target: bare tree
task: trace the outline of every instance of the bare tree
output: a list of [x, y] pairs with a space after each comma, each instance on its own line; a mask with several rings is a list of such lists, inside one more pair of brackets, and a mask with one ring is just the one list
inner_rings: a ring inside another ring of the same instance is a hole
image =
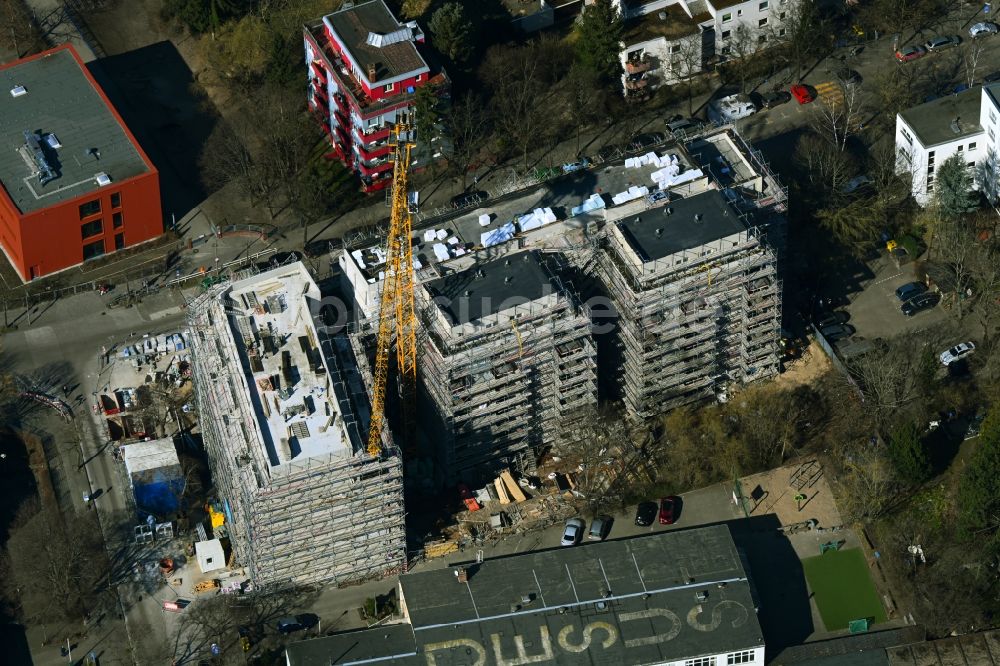
[[487, 53], [480, 72], [493, 92], [492, 103], [496, 122], [504, 137], [508, 138], [521, 154], [523, 168], [528, 169], [528, 149], [539, 144], [545, 129], [551, 129], [551, 113], [545, 104], [545, 90], [539, 70], [539, 65], [532, 48], [526, 46], [518, 47], [493, 47]]
[[756, 64], [755, 60], [762, 43], [761, 36], [766, 39], [766, 35], [745, 22], [740, 22], [732, 31], [726, 46], [728, 50], [726, 66], [736, 77], [740, 83], [740, 89], [742, 93], [747, 93], [747, 81], [753, 68]]
[[842, 152], [846, 150], [848, 139], [859, 131], [864, 114], [861, 96], [857, 85], [852, 81], [842, 78], [838, 78], [837, 83], [841, 88], [843, 95], [840, 99], [835, 98], [831, 99], [821, 98], [814, 107], [811, 123], [816, 133]]
[[936, 333], [924, 331], [919, 335], [911, 334], [897, 337], [883, 342], [870, 352], [851, 358], [846, 362], [847, 368], [856, 381], [878, 428], [883, 429], [894, 420], [898, 420], [918, 399], [926, 384], [928, 376], [932, 376], [936, 368], [933, 352], [936, 347]]
[[966, 47], [963, 52], [962, 57], [967, 85], [970, 87], [974, 85], [976, 80], [976, 76], [985, 48], [984, 43], [980, 40], [973, 39], [971, 44]]
[[842, 464], [845, 472], [838, 478], [845, 492], [839, 494], [842, 508], [846, 516], [853, 520], [870, 520], [883, 515], [890, 505], [897, 491], [897, 484], [891, 463], [888, 459], [884, 444], [879, 440], [856, 443], [847, 447], [843, 452], [844, 458]]
[[486, 107], [481, 98], [470, 92], [461, 96], [452, 107], [448, 116], [448, 125], [451, 148], [448, 158], [451, 168], [461, 178], [463, 191], [467, 186], [468, 173], [480, 156], [488, 139], [489, 115]]
[[630, 473], [626, 461], [631, 461], [637, 450], [622, 414], [612, 406], [589, 406], [569, 416], [564, 430], [565, 435], [551, 453], [562, 458], [567, 467], [576, 469], [575, 475], [577, 488], [586, 502], [591, 513], [595, 514], [621, 498], [622, 487]]
[[670, 55], [670, 73], [679, 80], [688, 79], [686, 87], [687, 91], [687, 106], [689, 115], [694, 114], [693, 101], [694, 88], [691, 84], [690, 78], [700, 73], [704, 68], [701, 37], [700, 33], [691, 37], [683, 38], [677, 46], [677, 51]]

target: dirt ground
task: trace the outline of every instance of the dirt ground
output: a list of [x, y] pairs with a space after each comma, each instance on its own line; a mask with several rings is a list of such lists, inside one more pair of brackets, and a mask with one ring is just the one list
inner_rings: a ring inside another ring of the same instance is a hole
[[775, 381], [780, 388], [792, 388], [803, 385], [812, 385], [819, 378], [832, 369], [830, 360], [815, 341], [812, 341], [801, 357], [786, 365], [783, 373], [778, 376]]
[[[822, 465], [814, 459], [807, 459], [800, 462], [742, 478], [743, 488], [752, 508], [751, 515], [775, 514], [783, 526], [812, 519], [817, 521], [818, 526], [825, 528], [840, 526], [842, 522], [833, 493], [829, 485]], [[793, 478], [805, 481], [800, 489], [792, 485]], [[798, 501], [794, 498], [800, 494], [805, 495], [805, 499]]]

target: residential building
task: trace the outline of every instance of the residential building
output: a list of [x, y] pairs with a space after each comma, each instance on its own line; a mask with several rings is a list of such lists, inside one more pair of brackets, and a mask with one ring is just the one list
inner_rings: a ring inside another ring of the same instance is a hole
[[953, 95], [948, 95], [914, 107], [897, 115], [895, 143], [896, 147], [896, 172], [910, 179], [912, 195], [921, 206], [926, 206], [933, 198], [936, 169], [951, 156], [960, 155], [969, 168], [974, 170], [975, 183], [991, 201], [997, 201], [999, 172], [997, 156], [997, 134], [1000, 130], [997, 124], [1000, 113], [1000, 83], [982, 87], [978, 86]]
[[512, 252], [496, 259], [453, 266], [454, 272], [422, 284], [416, 297], [425, 336], [419, 362], [421, 383], [430, 407], [426, 421], [429, 440], [436, 443], [434, 456], [447, 484], [463, 481], [472, 485], [489, 480], [508, 467], [522, 474], [534, 472], [539, 454], [559, 440], [567, 426], [582, 408], [597, 405], [596, 362], [589, 313], [560, 276], [559, 255], [544, 255], [534, 252]]
[[[365, 192], [383, 189], [391, 182], [392, 164], [389, 140], [392, 126], [402, 114], [408, 114], [413, 123], [417, 89], [430, 85], [437, 96], [446, 93], [450, 84], [443, 69], [432, 68], [421, 52], [420, 46], [425, 42], [424, 34], [416, 22], [400, 23], [382, 0], [368, 0], [350, 4], [304, 28], [305, 59], [308, 72], [308, 103], [310, 109], [321, 124], [331, 143], [331, 155], [359, 174]], [[441, 155], [432, 128], [417, 128], [417, 150], [414, 155], [414, 166], [421, 166]]]
[[648, 417], [686, 403], [724, 393], [729, 383], [743, 383], [775, 375], [778, 369], [781, 311], [781, 284], [777, 277], [777, 256], [751, 215], [731, 206], [721, 190], [704, 185], [703, 191], [669, 201], [666, 205], [609, 219], [606, 248], [600, 259], [602, 279], [619, 315], [615, 332], [621, 364], [617, 376], [622, 397], [629, 411], [639, 417]]
[[626, 539], [591, 543], [573, 548], [552, 549], [401, 575], [397, 595], [403, 622], [294, 643], [285, 648], [288, 666], [319, 666], [333, 662], [357, 664], [390, 661], [397, 666], [479, 664], [552, 664], [570, 666], [597, 664], [680, 666], [763, 666], [765, 645], [757, 614], [756, 591], [727, 525], [717, 525]]
[[381, 455], [373, 457], [366, 452], [369, 406], [346, 336], [332, 336], [312, 318], [319, 310], [320, 290], [299, 262], [212, 288], [188, 306], [193, 373], [204, 443], [226, 521], [224, 531], [233, 547], [237, 564], [244, 567], [256, 586], [322, 583], [339, 584], [402, 571], [406, 561], [401, 457], [387, 432]]
[[662, 85], [672, 85], [727, 59], [744, 57], [785, 37], [786, 24], [797, 0], [613, 0], [618, 7], [626, 26], [621, 57], [625, 95], [627, 99], [642, 100], [649, 96], [647, 92]]
[[0, 66], [0, 147], [0, 246], [22, 280], [33, 280], [154, 239], [163, 233], [158, 173], [72, 46], [65, 45]]

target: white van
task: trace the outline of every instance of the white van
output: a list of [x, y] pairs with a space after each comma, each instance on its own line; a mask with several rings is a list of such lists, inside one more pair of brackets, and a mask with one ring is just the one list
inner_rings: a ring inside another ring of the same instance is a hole
[[744, 94], [733, 94], [710, 102], [707, 113], [710, 120], [715, 123], [726, 123], [745, 118], [756, 113], [757, 109], [750, 97]]

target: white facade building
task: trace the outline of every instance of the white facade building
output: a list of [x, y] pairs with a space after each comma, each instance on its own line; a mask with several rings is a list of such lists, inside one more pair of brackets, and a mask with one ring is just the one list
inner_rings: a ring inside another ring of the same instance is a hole
[[613, 0], [627, 24], [620, 59], [623, 66], [623, 85], [627, 97], [642, 98], [652, 89], [661, 85], [671, 85], [704, 70], [714, 62], [722, 62], [731, 57], [747, 55], [785, 36], [784, 26], [796, 0]]
[[981, 88], [977, 87], [919, 105], [897, 115], [895, 143], [896, 147], [896, 172], [912, 177], [911, 194], [920, 205], [925, 206], [933, 198], [935, 169], [954, 154], [962, 155], [968, 167], [975, 170], [975, 185], [992, 201], [996, 201], [998, 193], [997, 135], [1000, 131], [1000, 102], [1000, 83]]

